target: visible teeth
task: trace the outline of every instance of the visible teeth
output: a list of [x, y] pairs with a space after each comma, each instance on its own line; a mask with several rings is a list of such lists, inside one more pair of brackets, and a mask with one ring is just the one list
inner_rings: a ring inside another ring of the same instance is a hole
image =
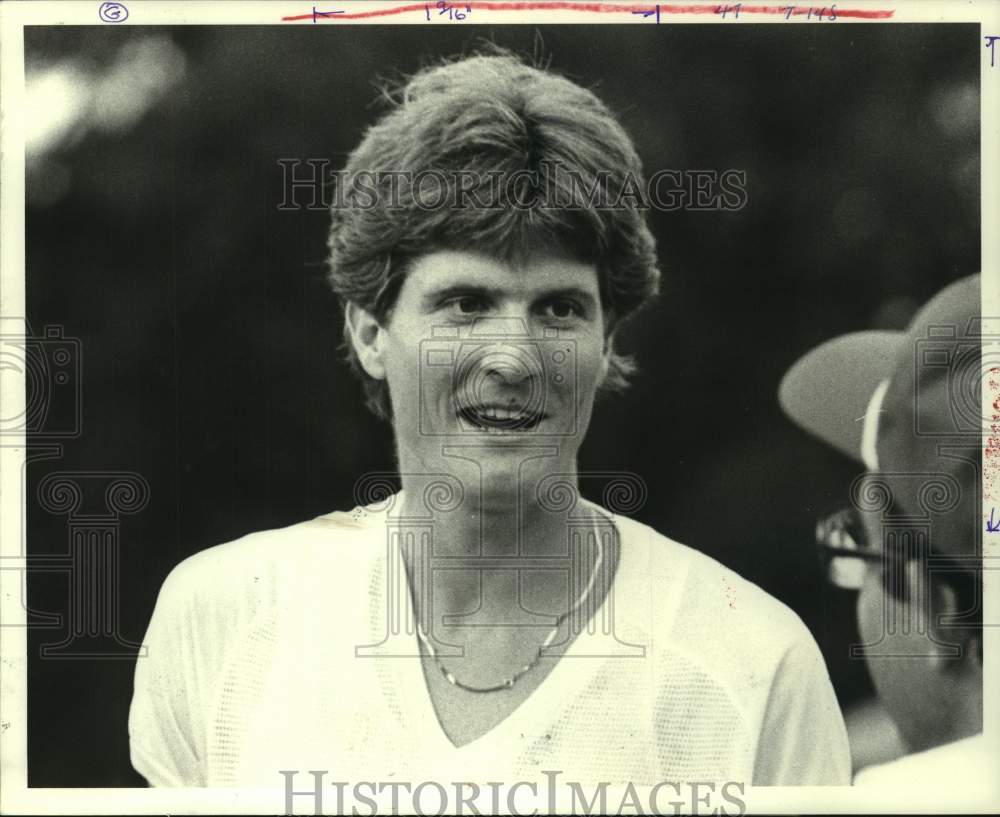
[[[503, 433], [516, 430], [510, 426], [535, 425], [540, 420], [536, 416], [523, 410], [492, 406], [487, 407], [463, 409], [460, 413], [479, 430], [490, 433]], [[500, 427], [493, 425], [493, 423], [503, 423]]]

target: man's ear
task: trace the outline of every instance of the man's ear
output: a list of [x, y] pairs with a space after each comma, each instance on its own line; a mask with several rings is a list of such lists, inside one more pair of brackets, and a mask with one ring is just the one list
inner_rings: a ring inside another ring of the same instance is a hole
[[610, 367], [611, 344], [609, 340], [605, 344], [601, 359], [598, 373], [597, 386], [599, 389], [604, 384], [608, 376]]
[[610, 333], [605, 335], [601, 358], [599, 366], [597, 381], [597, 388], [603, 387], [608, 377], [610, 370], [610, 363], [613, 350], [614, 338], [614, 330]]
[[349, 301], [345, 308], [345, 320], [354, 351], [362, 367], [369, 376], [378, 380], [385, 380], [386, 372], [383, 360], [384, 330], [372, 314], [363, 308]]

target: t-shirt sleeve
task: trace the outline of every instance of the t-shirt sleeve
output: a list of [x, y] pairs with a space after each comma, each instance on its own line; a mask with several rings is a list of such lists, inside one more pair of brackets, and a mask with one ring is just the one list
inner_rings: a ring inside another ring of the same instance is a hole
[[767, 702], [755, 762], [753, 784], [763, 786], [830, 785], [851, 785], [851, 761], [845, 724], [821, 653], [811, 635], [805, 630], [784, 655], [774, 676]]
[[137, 659], [133, 693], [128, 722], [131, 761], [133, 766], [153, 786], [178, 787], [200, 787], [206, 785], [203, 776], [203, 750], [198, 739], [201, 720], [198, 714], [201, 710], [197, 667], [193, 591], [185, 569], [175, 569], [167, 578], [160, 590], [150, 624], [144, 639], [145, 653]]

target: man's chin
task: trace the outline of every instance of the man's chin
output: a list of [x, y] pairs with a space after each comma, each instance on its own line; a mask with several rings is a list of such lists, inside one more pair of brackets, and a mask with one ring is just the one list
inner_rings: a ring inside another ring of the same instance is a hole
[[491, 450], [480, 462], [482, 493], [494, 497], [509, 497], [512, 503], [520, 496], [522, 501], [527, 501], [529, 492], [532, 497], [542, 481], [555, 475], [565, 475], [575, 472], [575, 450], [558, 442], [537, 440], [538, 446], [517, 449], [503, 447]]

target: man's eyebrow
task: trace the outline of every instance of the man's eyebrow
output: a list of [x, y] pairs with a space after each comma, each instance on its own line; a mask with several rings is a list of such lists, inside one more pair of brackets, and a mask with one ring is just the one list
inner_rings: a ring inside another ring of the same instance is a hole
[[[502, 299], [505, 293], [504, 289], [469, 283], [457, 283], [438, 289], [431, 290], [423, 295], [422, 301], [425, 306], [433, 306], [451, 297], [468, 296], [492, 300]], [[592, 293], [580, 287], [570, 285], [544, 290], [535, 294], [532, 302], [539, 302], [561, 297], [574, 297], [589, 306], [597, 306], [598, 298]]]
[[558, 297], [572, 297], [581, 301], [587, 305], [594, 306], [598, 303], [597, 297], [589, 291], [575, 286], [567, 286], [554, 288], [541, 293], [536, 300], [546, 300]]
[[494, 299], [502, 296], [502, 290], [478, 284], [468, 283], [455, 283], [442, 288], [430, 290], [422, 296], [422, 301], [425, 306], [433, 306], [447, 298], [459, 296], [469, 296], [487, 299]]

